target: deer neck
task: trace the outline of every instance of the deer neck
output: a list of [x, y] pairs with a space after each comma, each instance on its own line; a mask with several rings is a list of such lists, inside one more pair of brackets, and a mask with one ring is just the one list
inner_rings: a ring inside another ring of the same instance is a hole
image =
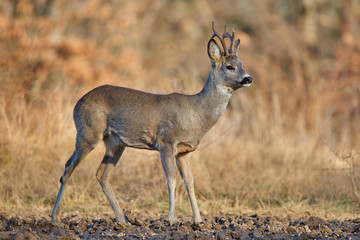
[[196, 95], [199, 108], [199, 115], [205, 120], [205, 124], [204, 128], [207, 130], [211, 128], [218, 120], [225, 110], [227, 106], [232, 95], [233, 90], [219, 84], [220, 76], [211, 71], [208, 77], [205, 85], [201, 92]]

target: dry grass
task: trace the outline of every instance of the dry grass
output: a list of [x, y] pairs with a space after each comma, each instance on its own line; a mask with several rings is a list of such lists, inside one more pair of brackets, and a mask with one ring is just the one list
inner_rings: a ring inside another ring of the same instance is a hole
[[[37, 6], [26, 0], [19, 0], [15, 9], [12, 1], [0, 3], [0, 211], [13, 212], [50, 212], [57, 193], [65, 162], [72, 153], [75, 142], [75, 128], [72, 121], [72, 109], [78, 98], [95, 86], [108, 83], [159, 93], [178, 92], [195, 93], [201, 89], [209, 70], [209, 61], [206, 54], [206, 44], [211, 34], [210, 21], [215, 19], [218, 27], [225, 23], [235, 27], [241, 39], [240, 55], [246, 69], [255, 79], [251, 88], [239, 90], [233, 97], [227, 110], [218, 123], [204, 138], [199, 149], [192, 154], [192, 166], [200, 208], [204, 212], [235, 212], [276, 210], [344, 213], [360, 211], [357, 190], [360, 186], [359, 152], [360, 132], [360, 85], [359, 80], [360, 56], [359, 27], [355, 20], [360, 18], [359, 1], [329, 2], [318, 2], [314, 9], [305, 1], [296, 3], [273, 0], [265, 3], [258, 1], [229, 1], [221, 5], [215, 1], [158, 1], [151, 5], [149, 0], [144, 3], [108, 1], [54, 1], [49, 12], [39, 13], [46, 1], [39, 1]], [[136, 211], [167, 211], [167, 193], [158, 153], [127, 149], [112, 176], [112, 183], [121, 206]], [[94, 176], [104, 151], [102, 145], [88, 156], [74, 172], [64, 198], [64, 212], [112, 213]], [[178, 211], [191, 214], [187, 198], [179, 178], [177, 190]], [[315, 26], [315, 30], [308, 26], [309, 22]]]

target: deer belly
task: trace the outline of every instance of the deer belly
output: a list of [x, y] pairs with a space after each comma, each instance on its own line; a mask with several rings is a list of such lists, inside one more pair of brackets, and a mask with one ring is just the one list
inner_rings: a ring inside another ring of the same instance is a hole
[[133, 131], [117, 131], [114, 129], [108, 129], [107, 134], [106, 132], [107, 136], [103, 138], [108, 149], [110, 149], [115, 147], [119, 145], [124, 145], [130, 147], [142, 149], [146, 149], [155, 150], [154, 142], [153, 138], [150, 133], [145, 131], [141, 132]]

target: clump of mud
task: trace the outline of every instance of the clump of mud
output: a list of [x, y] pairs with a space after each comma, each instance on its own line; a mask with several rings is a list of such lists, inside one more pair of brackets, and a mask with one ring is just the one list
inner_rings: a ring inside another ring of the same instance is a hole
[[120, 224], [109, 218], [95, 219], [81, 218], [76, 215], [64, 218], [54, 223], [47, 218], [43, 218], [39, 219], [34, 217], [13, 217], [9, 218], [4, 215], [0, 214], [0, 239], [114, 239], [229, 239], [338, 239], [360, 239], [360, 218], [342, 221], [334, 220], [327, 220], [317, 217], [282, 218], [275, 216], [243, 215], [225, 215], [221, 216], [207, 215], [203, 216], [203, 223], [196, 225], [189, 221], [181, 220], [176, 224], [171, 226], [164, 216], [157, 219], [147, 218], [143, 218], [138, 214], [127, 213], [129, 223], [125, 224]]

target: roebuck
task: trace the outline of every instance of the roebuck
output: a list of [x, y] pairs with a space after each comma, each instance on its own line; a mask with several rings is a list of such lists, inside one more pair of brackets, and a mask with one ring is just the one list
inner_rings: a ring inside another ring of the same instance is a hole
[[[126, 88], [106, 85], [95, 88], [83, 96], [77, 103], [73, 112], [73, 116], [77, 131], [75, 151], [66, 163], [64, 172], [60, 180], [61, 186], [51, 216], [53, 222], [57, 214], [63, 191], [72, 173], [78, 164], [103, 140], [106, 147], [106, 153], [97, 171], [96, 176], [115, 214], [116, 220], [120, 222], [125, 222], [126, 218], [116, 199], [109, 182], [110, 173], [117, 163], [126, 147], [154, 150], [159, 150], [169, 194], [169, 220], [170, 224], [176, 223], [175, 206], [176, 165], [181, 176], [189, 197], [193, 213], [194, 223], [202, 222], [200, 215], [194, 191], [194, 182], [190, 167], [189, 154], [197, 148], [202, 137], [218, 120], [226, 108], [234, 91], [242, 87], [249, 86], [252, 82], [252, 78], [244, 71], [243, 66], [237, 55], [240, 39], [234, 40], [234, 30], [230, 36], [225, 26], [224, 34], [220, 35], [215, 30], [213, 21], [212, 28], [214, 33], [208, 43], [207, 50], [211, 63], [211, 70], [204, 87], [200, 92], [194, 95], [187, 95], [176, 93], [165, 95], [157, 95]], [[222, 50], [213, 38], [218, 38], [222, 46]], [[226, 38], [230, 39], [230, 48], [226, 47]]]

